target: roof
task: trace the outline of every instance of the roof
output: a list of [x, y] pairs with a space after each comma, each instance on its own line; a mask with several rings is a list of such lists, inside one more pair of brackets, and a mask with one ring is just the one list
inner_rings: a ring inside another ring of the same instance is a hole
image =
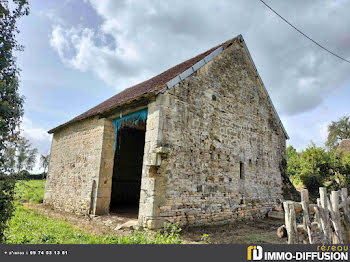
[[350, 152], [350, 139], [343, 139], [340, 143], [337, 149], [339, 150], [343, 150], [345, 152]]
[[169, 88], [190, 75], [204, 65], [213, 58], [222, 52], [222, 50], [226, 48], [236, 41], [242, 42], [256, 72], [264, 90], [286, 137], [288, 139], [289, 137], [282, 123], [263, 83], [257, 71], [248, 49], [245, 44], [242, 36], [238, 34], [238, 36], [214, 47], [198, 55], [175, 66], [154, 77], [143, 82], [128, 88], [119, 93], [87, 111], [79, 115], [71, 120], [48, 131], [49, 133], [53, 133], [58, 130], [70, 124], [84, 119], [102, 114], [112, 110], [126, 103], [128, 103], [141, 97], [147, 95], [154, 94], [167, 88]]
[[132, 100], [161, 89], [165, 87], [168, 82], [191, 67], [199, 61], [205, 58], [209, 54], [216, 50], [217, 48], [221, 47], [225, 48], [233, 42], [233, 41], [238, 39], [238, 36], [232, 39], [214, 47], [192, 58], [173, 67], [154, 77], [143, 82], [128, 88], [119, 93], [87, 111], [79, 115], [71, 120], [48, 131], [49, 133], [53, 133], [59, 129], [71, 123], [91, 117], [105, 112], [111, 110], [124, 103], [128, 102]]

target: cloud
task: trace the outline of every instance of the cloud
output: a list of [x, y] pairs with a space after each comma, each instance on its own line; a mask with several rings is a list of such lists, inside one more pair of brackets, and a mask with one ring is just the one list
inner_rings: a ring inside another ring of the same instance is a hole
[[326, 143], [328, 136], [328, 125], [331, 123], [326, 122], [328, 123], [323, 123], [319, 125], [319, 130], [320, 136], [324, 143], [325, 141]]
[[57, 52], [61, 59], [64, 59], [65, 55], [64, 56], [65, 50], [67, 50], [69, 47], [68, 42], [65, 38], [62, 27], [60, 25], [56, 25], [52, 31], [52, 32], [50, 40], [50, 44]]
[[46, 17], [54, 23], [56, 24], [60, 24], [64, 25], [65, 23], [64, 19], [61, 18], [54, 9], [47, 9], [44, 11], [40, 11], [37, 13], [41, 16]]
[[50, 39], [50, 44], [58, 54], [60, 58], [66, 65], [83, 72], [93, 72], [101, 79], [111, 86], [115, 86], [116, 83], [119, 83], [121, 78], [128, 78], [137, 77], [140, 72], [138, 53], [132, 48], [132, 44], [124, 40], [119, 41], [119, 48], [113, 48], [109, 46], [113, 44], [107, 42], [107, 35], [100, 32], [97, 32], [89, 28], [76, 27], [72, 27], [68, 29], [64, 29], [61, 25], [55, 25], [52, 31]]
[[51, 139], [51, 135], [49, 135], [45, 129], [34, 127], [32, 121], [26, 117], [24, 117], [22, 123], [21, 130], [22, 135], [33, 141], [46, 141]]
[[[349, 65], [324, 51], [292, 29], [258, 1], [171, 1], [133, 1], [92, 0], [84, 2], [94, 9], [101, 22], [92, 27], [77, 25], [68, 26], [58, 23], [53, 27], [50, 37], [50, 43], [65, 64], [80, 71], [94, 73], [107, 84], [119, 90], [154, 75], [217, 44], [242, 33], [251, 52], [253, 58], [278, 111], [285, 115], [293, 115], [313, 110], [321, 104], [327, 96], [333, 92], [345, 81], [349, 71]], [[348, 13], [350, 1], [299, 1], [293, 1], [293, 9], [290, 3], [282, 1], [270, 1], [269, 4], [308, 35], [346, 58], [350, 59], [350, 17]]]
[[28, 118], [24, 117], [22, 122], [21, 129], [21, 135], [28, 139], [31, 143], [33, 147], [38, 149], [38, 155], [37, 157], [35, 166], [32, 172], [37, 173], [41, 172], [40, 163], [40, 155], [43, 154], [45, 155], [50, 153], [50, 146], [51, 138], [52, 136], [47, 133], [47, 131], [41, 128], [34, 126], [33, 122]]

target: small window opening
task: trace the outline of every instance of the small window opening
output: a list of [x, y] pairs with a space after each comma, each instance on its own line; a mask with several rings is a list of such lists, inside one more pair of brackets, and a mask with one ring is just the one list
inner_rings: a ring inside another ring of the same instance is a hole
[[244, 163], [242, 162], [240, 162], [240, 179], [244, 179]]

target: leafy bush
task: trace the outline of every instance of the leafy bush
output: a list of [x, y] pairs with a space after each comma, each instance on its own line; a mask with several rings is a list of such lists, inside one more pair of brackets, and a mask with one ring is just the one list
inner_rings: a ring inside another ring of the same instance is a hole
[[4, 236], [4, 232], [8, 226], [7, 222], [12, 216], [14, 210], [14, 206], [13, 203], [14, 197], [15, 179], [11, 177], [7, 176], [0, 176], [0, 243], [4, 242], [3, 241]]
[[19, 45], [16, 39], [19, 32], [17, 25], [17, 21], [21, 16], [30, 14], [27, 0], [16, 0], [14, 1], [0, 1], [0, 27], [1, 45], [0, 58], [0, 107], [0, 243], [3, 242], [4, 231], [7, 226], [7, 220], [11, 218], [13, 211], [13, 204], [15, 180], [8, 175], [14, 173], [12, 167], [7, 165], [8, 161], [6, 154], [8, 146], [18, 137], [20, 120], [23, 115], [23, 102], [24, 98], [20, 96], [18, 91], [19, 87], [19, 69], [16, 62], [15, 51], [23, 51], [23, 46]]
[[304, 186], [309, 190], [311, 197], [316, 197], [318, 194], [319, 187], [324, 186], [328, 186], [332, 189], [338, 189], [342, 187], [349, 187], [350, 177], [350, 153], [345, 153], [341, 151], [333, 150], [328, 151], [321, 147], [316, 147], [315, 144], [312, 144], [304, 150], [297, 152], [291, 145], [287, 149], [287, 173], [291, 180], [295, 185]]
[[301, 180], [301, 181], [306, 188], [308, 189], [309, 193], [312, 198], [317, 198], [319, 191], [319, 187], [322, 187], [323, 185], [321, 181], [321, 179], [316, 176], [307, 174], [304, 174], [300, 176]]

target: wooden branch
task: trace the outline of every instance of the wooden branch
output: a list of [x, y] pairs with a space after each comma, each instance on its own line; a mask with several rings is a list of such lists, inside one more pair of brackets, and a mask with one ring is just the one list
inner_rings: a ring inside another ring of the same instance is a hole
[[303, 226], [307, 233], [309, 239], [309, 243], [312, 244], [313, 244], [312, 237], [311, 225], [310, 223], [308, 209], [308, 205], [306, 201], [304, 201], [306, 200], [302, 201], [303, 213]]
[[[320, 215], [319, 208], [316, 206], [314, 207], [316, 219], [318, 226], [320, 230], [321, 237], [323, 241], [323, 243], [327, 243], [327, 239], [324, 233], [324, 229], [322, 228]], [[320, 201], [319, 198], [318, 201]]]
[[[327, 195], [327, 191], [325, 187], [320, 187], [319, 190], [320, 196], [317, 200], [317, 204], [310, 204], [309, 201], [308, 190], [301, 190], [301, 202], [283, 201], [285, 225], [278, 227], [277, 234], [280, 238], [288, 236], [288, 244], [298, 243], [300, 235], [302, 235], [304, 243], [308, 243], [312, 244], [314, 241], [312, 236], [312, 232], [319, 231], [323, 244], [341, 244], [349, 242], [350, 218], [350, 196], [349, 196], [346, 188], [341, 189], [341, 191], [332, 191], [329, 199]], [[303, 212], [303, 223], [298, 226], [296, 222], [296, 212]], [[269, 217], [283, 218], [279, 212], [278, 212], [270, 212]], [[310, 222], [310, 216], [313, 212], [315, 215], [315, 222]]]
[[[312, 232], [321, 231], [320, 225], [316, 222], [312, 222], [311, 224], [310, 222], [310, 228]], [[298, 233], [303, 233], [303, 232], [307, 234], [307, 232], [304, 228], [304, 225], [300, 224], [298, 226], [297, 224], [297, 229]]]
[[[303, 212], [303, 208], [302, 207], [301, 202], [294, 202], [295, 212]], [[313, 206], [314, 207], [318, 205], [314, 204], [309, 204], [309, 214], [315, 213], [314, 212]]]

